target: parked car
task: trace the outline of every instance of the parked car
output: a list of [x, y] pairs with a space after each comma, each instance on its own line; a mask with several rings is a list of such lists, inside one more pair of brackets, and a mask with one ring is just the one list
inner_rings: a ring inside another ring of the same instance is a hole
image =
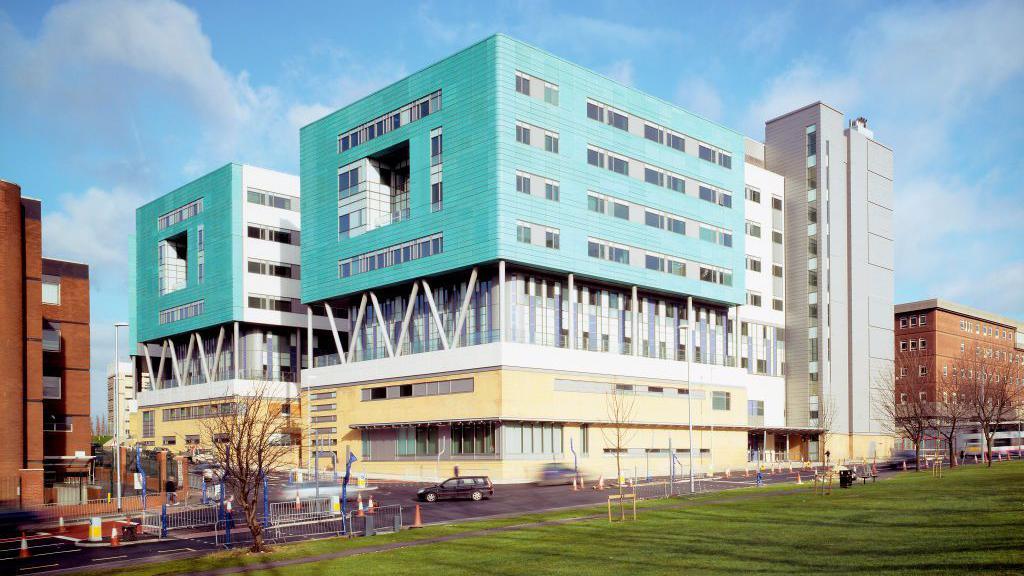
[[536, 485], [540, 486], [553, 485], [564, 485], [571, 484], [576, 473], [574, 469], [564, 464], [558, 463], [545, 463], [541, 470]]
[[431, 502], [441, 499], [448, 499], [467, 498], [476, 501], [493, 496], [493, 485], [487, 476], [465, 476], [448, 479], [438, 484], [424, 488], [418, 491], [418, 499], [422, 501]]

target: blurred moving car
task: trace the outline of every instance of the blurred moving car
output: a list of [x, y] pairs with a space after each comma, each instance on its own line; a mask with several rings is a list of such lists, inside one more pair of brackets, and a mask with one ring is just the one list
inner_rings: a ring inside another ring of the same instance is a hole
[[418, 490], [417, 496], [420, 501], [433, 502], [442, 499], [452, 499], [467, 498], [476, 501], [493, 496], [493, 485], [487, 476], [467, 476], [463, 477], [451, 478], [441, 483]]
[[8, 538], [20, 536], [23, 531], [26, 531], [36, 526], [42, 521], [42, 517], [36, 512], [16, 508], [4, 507], [0, 509], [0, 537]]
[[[270, 501], [280, 501], [293, 500], [297, 497], [305, 499], [320, 497], [342, 496], [342, 484], [321, 480], [318, 487], [316, 481], [308, 481], [299, 483], [293, 482], [282, 484], [271, 484], [270, 488]], [[377, 487], [359, 487], [350, 482], [346, 491], [346, 500], [356, 500], [357, 495], [362, 493], [366, 497], [365, 493], [377, 490]]]
[[561, 463], [545, 463], [541, 470], [536, 485], [540, 486], [557, 485], [563, 485], [572, 484], [576, 472], [573, 468]]

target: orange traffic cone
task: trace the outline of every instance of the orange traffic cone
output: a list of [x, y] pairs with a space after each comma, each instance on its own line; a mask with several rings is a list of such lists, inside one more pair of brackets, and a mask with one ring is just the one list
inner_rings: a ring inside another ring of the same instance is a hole
[[416, 503], [415, 510], [413, 525], [409, 528], [422, 528], [422, 522], [420, 505]]
[[295, 501], [295, 510], [297, 511], [301, 510], [301, 501], [299, 496], [297, 492], [296, 494]]
[[603, 475], [601, 475], [597, 484], [595, 487], [595, 490], [602, 491], [605, 489], [604, 483], [604, 479]]
[[730, 468], [727, 467], [725, 471], [725, 478], [727, 479], [731, 478], [731, 472]]
[[576, 477], [574, 474], [572, 481], [572, 489], [573, 491], [577, 491], [579, 490]]
[[750, 472], [749, 467], [745, 467], [744, 472], [744, 478], [749, 478], [750, 474]]
[[803, 484], [801, 477], [799, 472], [797, 472], [796, 479], [796, 484], [801, 485]]
[[58, 533], [62, 533], [66, 532], [66, 530], [63, 516], [59, 517]]
[[112, 527], [110, 539], [110, 547], [117, 547], [120, 545], [118, 532], [116, 527]]
[[372, 514], [374, 513], [374, 501], [372, 495], [369, 498], [367, 509], [367, 513]]
[[21, 541], [19, 554], [19, 558], [26, 558], [30, 556], [30, 554], [25, 534], [23, 531]]
[[907, 465], [905, 459], [902, 463], [902, 467], [903, 471], [907, 471]]
[[586, 486], [585, 487], [585, 482], [583, 476], [579, 476], [580, 490], [585, 490]]
[[364, 506], [361, 498], [361, 494], [357, 494], [357, 506], [358, 504], [357, 515], [359, 517], [363, 517], [364, 515]]

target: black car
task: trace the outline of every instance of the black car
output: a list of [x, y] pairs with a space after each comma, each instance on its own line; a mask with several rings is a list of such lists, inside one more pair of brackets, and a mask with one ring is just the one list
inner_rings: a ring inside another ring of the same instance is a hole
[[477, 501], [493, 495], [493, 485], [487, 476], [465, 476], [448, 479], [436, 485], [427, 487], [418, 491], [418, 499], [422, 501], [433, 502], [439, 499], [448, 499], [467, 498]]

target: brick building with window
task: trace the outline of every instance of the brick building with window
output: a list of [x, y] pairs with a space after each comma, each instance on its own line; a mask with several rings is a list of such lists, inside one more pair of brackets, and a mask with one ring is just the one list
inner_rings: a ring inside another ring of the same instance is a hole
[[88, 472], [90, 445], [90, 396], [89, 271], [87, 265], [42, 257], [41, 201], [21, 196], [21, 188], [16, 184], [0, 181], [0, 256], [4, 264], [0, 269], [0, 283], [4, 296], [0, 303], [0, 385], [0, 416], [7, 431], [5, 442], [0, 443], [0, 499], [28, 504], [54, 501], [61, 489], [76, 490]]

